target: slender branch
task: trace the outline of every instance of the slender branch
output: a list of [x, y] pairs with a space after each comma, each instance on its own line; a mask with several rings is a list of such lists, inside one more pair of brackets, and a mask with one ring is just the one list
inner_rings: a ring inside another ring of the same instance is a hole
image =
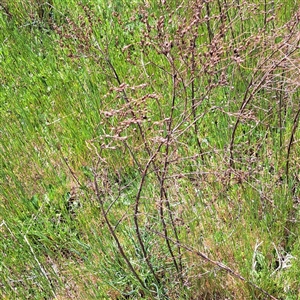
[[[141, 124], [137, 123], [142, 140], [146, 151], [149, 157], [153, 157], [149, 146], [143, 129]], [[161, 195], [166, 195], [166, 193], [162, 179], [154, 159], [150, 160], [150, 161], [153, 166], [154, 170], [158, 180], [161, 184], [160, 183], [161, 191]], [[113, 73], [118, 84], [121, 85], [122, 83], [116, 69], [115, 68], [108, 57], [104, 56]], [[133, 108], [132, 108], [128, 97], [125, 90], [122, 89], [123, 97], [128, 105], [129, 103], [129, 108], [133, 118], [136, 118]], [[166, 241], [170, 253], [173, 259], [176, 268], [178, 272], [182, 267], [180, 262], [180, 268], [179, 268], [169, 242]], [[174, 72], [173, 79], [173, 93], [172, 102], [173, 102], [171, 110], [171, 117], [173, 116], [175, 96], [175, 79], [176, 75]], [[160, 212], [162, 224], [165, 230], [165, 234], [167, 234], [166, 224], [165, 224], [163, 212], [163, 206], [160, 206]], [[178, 235], [171, 215], [171, 221], [174, 233], [178, 240]], [[97, 43], [98, 50], [104, 55], [103, 51]], [[140, 245], [142, 244], [140, 239], [139, 241]], [[180, 257], [180, 249], [178, 248]], [[168, 212], [171, 212], [170, 208]], [[135, 216], [137, 219], [137, 214]], [[167, 144], [168, 146], [168, 141]], [[170, 124], [171, 127], [171, 123]]]
[[[239, 112], [240, 113], [237, 119], [233, 128], [229, 149], [230, 153], [230, 158], [229, 163], [231, 168], [234, 168], [234, 159], [233, 152], [235, 136], [239, 123], [244, 111], [256, 93], [260, 88], [263, 84], [270, 73], [274, 71], [283, 61], [297, 50], [297, 46], [275, 63], [276, 64], [271, 65], [261, 78], [259, 78], [255, 81], [253, 80], [263, 65], [270, 61], [272, 57], [284, 47], [285, 47], [285, 43], [283, 43], [276, 49], [259, 65], [254, 73], [245, 93]], [[286, 41], [286, 42], [290, 40], [293, 34], [290, 34]], [[253, 86], [253, 90], [250, 92], [250, 90]], [[248, 96], [249, 93], [251, 94]]]
[[143, 289], [149, 293], [150, 293], [145, 284], [135, 270], [129, 259], [125, 253], [125, 252], [115, 232], [113, 227], [110, 222], [106, 213], [103, 202], [101, 193], [97, 182], [96, 175], [94, 175], [94, 184], [97, 198], [100, 205], [100, 208], [103, 216], [111, 234], [117, 245], [119, 251], [121, 255], [125, 261], [128, 267], [132, 273], [138, 281]]
[[286, 177], [288, 183], [289, 171], [289, 165], [291, 149], [294, 140], [294, 136], [298, 126], [300, 111], [300, 107], [297, 112], [293, 121], [293, 126], [292, 131], [289, 142], [288, 147], [286, 161]]
[[57, 298], [53, 284], [51, 280], [48, 276], [45, 270], [42, 265], [39, 261], [35, 254], [34, 250], [33, 249], [28, 240], [26, 235], [24, 235], [24, 239], [26, 243], [29, 247], [30, 251], [32, 254], [34, 258], [34, 259], [38, 265], [43, 275], [49, 284], [51, 291], [55, 299]]
[[[273, 300], [279, 300], [260, 287], [254, 283], [248, 280], [237, 272], [232, 269], [226, 265], [218, 261], [216, 261], [212, 259], [208, 256], [202, 252], [190, 247], [180, 243], [180, 247], [186, 250], [191, 253], [195, 254], [204, 260], [216, 266], [235, 277], [236, 278], [248, 284], [261, 292], [266, 296]], [[159, 236], [170, 241], [175, 244], [179, 243], [173, 239], [170, 238], [159, 232], [152, 230], [151, 231], [155, 233]]]
[[159, 153], [163, 143], [160, 143], [160, 144], [156, 152], [152, 155], [148, 161], [142, 174], [141, 182], [140, 183], [138, 192], [137, 192], [135, 204], [134, 217], [135, 228], [137, 236], [142, 252], [147, 264], [157, 283], [160, 284], [160, 281], [155, 272], [149, 258], [150, 254], [151, 253], [147, 253], [142, 240], [138, 220], [139, 206], [141, 195], [142, 189], [144, 185], [148, 170], [153, 161], [158, 153]]
[[194, 127], [194, 130], [198, 147], [199, 148], [200, 154], [202, 160], [204, 159], [203, 152], [199, 138], [199, 133], [197, 119], [197, 107], [195, 99], [195, 80], [194, 76], [196, 69], [195, 57], [196, 41], [196, 37], [194, 37], [192, 43], [192, 56], [191, 61], [192, 59], [191, 66], [191, 73], [193, 74], [193, 78], [191, 84], [191, 93], [192, 111]]
[[206, 9], [207, 19], [206, 23], [208, 32], [209, 40], [210, 44], [211, 43], [213, 38], [213, 34], [210, 24], [210, 12], [209, 1], [205, 1]]
[[[167, 173], [168, 164], [169, 148], [170, 143], [172, 126], [173, 116], [175, 105], [176, 94], [175, 93], [175, 87], [176, 73], [174, 73], [172, 77], [173, 81], [173, 85], [172, 104], [170, 114], [170, 116], [167, 121], [168, 122], [167, 129], [166, 145], [165, 156], [164, 164], [162, 174], [159, 181], [160, 187], [160, 201], [159, 210], [161, 222], [163, 227], [164, 234], [167, 238], [168, 237], [168, 233], [164, 215], [164, 198], [167, 202], [166, 192], [164, 188], [165, 177]], [[171, 256], [176, 269], [179, 274], [180, 271], [177, 262], [172, 249], [170, 243], [168, 239], [166, 239], [167, 246]]]

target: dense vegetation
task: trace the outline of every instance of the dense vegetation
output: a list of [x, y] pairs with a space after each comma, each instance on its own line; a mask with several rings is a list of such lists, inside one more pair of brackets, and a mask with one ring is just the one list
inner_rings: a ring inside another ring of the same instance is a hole
[[161, 1], [116, 0], [112, 1], [37, 0], [7, 1], [0, 3], [0, 221], [0, 294], [2, 299], [298, 299], [300, 295], [300, 227], [300, 179], [299, 118], [300, 74], [299, 70], [300, 12], [296, 1], [221, 0]]

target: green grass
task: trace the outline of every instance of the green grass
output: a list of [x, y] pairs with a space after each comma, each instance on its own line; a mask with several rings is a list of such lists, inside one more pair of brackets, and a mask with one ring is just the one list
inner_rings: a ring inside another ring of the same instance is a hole
[[295, 15], [298, 6], [293, 1], [265, 3], [247, 1], [240, 6], [236, 3], [184, 1], [180, 4], [175, 1], [82, 1], [49, 1], [25, 0], [17, 4], [6, 0], [0, 6], [0, 176], [0, 296], [5, 299], [299, 299], [299, 293], [299, 171], [298, 128], [299, 66], [299, 20]]

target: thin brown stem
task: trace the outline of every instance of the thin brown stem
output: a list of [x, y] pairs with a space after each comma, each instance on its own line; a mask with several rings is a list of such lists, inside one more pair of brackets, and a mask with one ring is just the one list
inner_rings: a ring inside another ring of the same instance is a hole
[[300, 108], [299, 108], [294, 118], [293, 122], [293, 126], [292, 131], [289, 142], [288, 147], [286, 161], [286, 179], [288, 183], [289, 173], [289, 168], [290, 156], [292, 145], [294, 140], [294, 136], [296, 132], [298, 125], [299, 122]]
[[138, 281], [143, 289], [150, 294], [151, 294], [142, 280], [135, 270], [129, 259], [125, 253], [125, 252], [117, 236], [113, 227], [108, 218], [107, 214], [105, 210], [103, 201], [102, 197], [103, 197], [102, 193], [100, 191], [97, 180], [96, 175], [94, 175], [94, 185], [96, 193], [96, 196], [100, 205], [100, 208], [105, 221], [109, 229], [111, 235], [115, 241], [117, 245], [119, 252], [125, 261], [128, 267], [134, 276]]
[[[180, 247], [185, 250], [198, 256], [204, 260], [216, 266], [221, 269], [230, 274], [236, 278], [248, 284], [261, 292], [266, 296], [273, 300], [278, 300], [278, 299], [254, 283], [248, 280], [237, 272], [232, 269], [228, 266], [224, 264], [223, 263], [212, 259], [207, 255], [206, 254], [191, 247], [187, 246], [183, 244], [180, 244]], [[170, 238], [165, 236], [161, 233], [156, 231], [150, 230], [155, 233], [159, 236], [165, 239], [167, 239], [171, 242], [175, 244], [179, 243], [178, 242]]]

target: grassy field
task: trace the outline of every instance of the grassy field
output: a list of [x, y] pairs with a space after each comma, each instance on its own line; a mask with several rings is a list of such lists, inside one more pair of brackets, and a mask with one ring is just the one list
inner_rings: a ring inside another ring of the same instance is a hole
[[138, 1], [116, 0], [112, 1], [36, 0], [6, 1], [0, 3], [0, 299], [295, 299], [300, 299], [300, 195], [299, 101], [300, 91], [300, 11], [296, 1], [199, 1]]

